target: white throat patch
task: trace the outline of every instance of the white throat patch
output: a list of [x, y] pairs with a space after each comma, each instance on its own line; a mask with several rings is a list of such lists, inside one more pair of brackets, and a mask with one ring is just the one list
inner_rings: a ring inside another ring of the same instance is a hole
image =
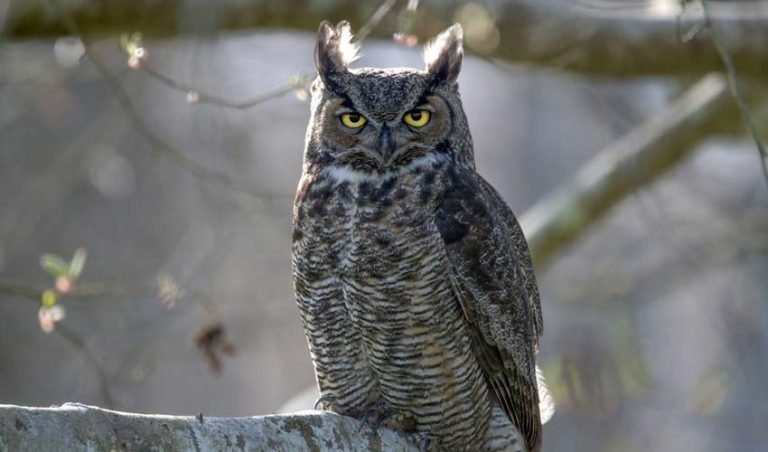
[[329, 166], [324, 169], [325, 174], [336, 183], [348, 182], [351, 183], [360, 183], [366, 181], [376, 182], [395, 176], [399, 176], [409, 172], [416, 168], [430, 165], [434, 163], [447, 161], [448, 157], [441, 154], [430, 153], [430, 154], [418, 157], [413, 160], [406, 165], [383, 173], [359, 171], [347, 166], [337, 166], [333, 165]]

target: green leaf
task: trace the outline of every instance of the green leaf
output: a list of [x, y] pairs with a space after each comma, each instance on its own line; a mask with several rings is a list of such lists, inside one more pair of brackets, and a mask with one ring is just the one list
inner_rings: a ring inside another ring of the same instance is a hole
[[120, 36], [119, 43], [120, 47], [130, 56], [135, 56], [137, 49], [142, 48], [142, 33], [137, 32], [130, 34], [123, 34]]
[[75, 252], [68, 269], [67, 274], [73, 281], [78, 279], [82, 272], [83, 271], [87, 255], [87, 254], [84, 248], [78, 248]]
[[63, 259], [58, 256], [51, 254], [43, 254], [40, 259], [40, 264], [43, 269], [54, 277], [58, 277], [67, 274], [69, 270], [69, 266]]

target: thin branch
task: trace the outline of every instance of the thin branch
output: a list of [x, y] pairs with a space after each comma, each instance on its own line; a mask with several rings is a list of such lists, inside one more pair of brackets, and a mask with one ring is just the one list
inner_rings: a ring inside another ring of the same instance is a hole
[[193, 85], [177, 81], [170, 77], [159, 72], [155, 69], [149, 66], [146, 61], [142, 61], [139, 68], [142, 72], [166, 86], [172, 89], [187, 94], [189, 103], [205, 103], [231, 109], [244, 110], [252, 108], [270, 100], [281, 97], [286, 94], [293, 92], [307, 84], [314, 75], [306, 74], [300, 74], [294, 77], [288, 82], [250, 99], [242, 101], [234, 101], [225, 99], [219, 96], [202, 91]]
[[756, 128], [752, 115], [746, 102], [742, 94], [740, 85], [735, 66], [727, 49], [714, 25], [709, 13], [708, 0], [700, 0], [703, 10], [705, 27], [709, 30], [711, 39], [717, 50], [720, 59], [725, 67], [731, 93], [738, 106], [743, 121], [756, 145], [765, 182], [768, 188], [768, 152]]
[[40, 289], [23, 285], [9, 281], [0, 280], [0, 293], [3, 293], [28, 299], [39, 301], [41, 298], [42, 293], [44, 289]]
[[[221, 352], [230, 355], [235, 348], [226, 340], [224, 327], [218, 319], [215, 305], [208, 295], [200, 291], [195, 290], [181, 289], [178, 293], [178, 298], [190, 299], [202, 308], [208, 318], [203, 324], [203, 331], [211, 331], [215, 328], [216, 335], [207, 343], [200, 339], [196, 340], [196, 346], [203, 352], [203, 356], [209, 364], [214, 363], [211, 367], [214, 372], [219, 371], [221, 366], [220, 357]], [[126, 285], [111, 283], [79, 283], [61, 297], [80, 299], [100, 297], [133, 297], [144, 296], [163, 297], [161, 283], [154, 285]], [[92, 365], [100, 382], [102, 402], [109, 408], [117, 407], [110, 390], [106, 373], [98, 358], [87, 347], [76, 331], [72, 330], [63, 322], [57, 322], [56, 327], [51, 332], [60, 337], [81, 353]], [[39, 305], [45, 288], [25, 285], [6, 280], [0, 280], [0, 292], [14, 296], [21, 297]], [[162, 300], [170, 310], [171, 305]]]
[[266, 195], [258, 188], [244, 181], [235, 179], [225, 174], [208, 168], [187, 157], [184, 153], [165, 141], [153, 132], [142, 119], [132, 102], [130, 96], [94, 50], [91, 42], [82, 32], [79, 26], [64, 7], [60, 7], [59, 0], [47, 0], [51, 7], [60, 11], [63, 23], [72, 34], [80, 38], [85, 50], [85, 54], [101, 75], [117, 99], [136, 131], [148, 141], [153, 149], [173, 162], [186, 171], [204, 181], [233, 191], [247, 194], [260, 199], [270, 199], [276, 197]]
[[[148, 284], [126, 284], [111, 282], [78, 282], [69, 292], [60, 295], [64, 299], [85, 299], [107, 297], [119, 297], [123, 298], [142, 297], [162, 298], [160, 283]], [[47, 287], [27, 285], [8, 280], [0, 279], [0, 293], [6, 294], [32, 300], [39, 302], [44, 291], [50, 289]], [[180, 288], [178, 298], [191, 300], [198, 304], [209, 316], [216, 317], [215, 305], [209, 295], [201, 291], [185, 288]]]
[[69, 344], [90, 362], [94, 370], [99, 381], [101, 396], [104, 405], [109, 408], [115, 408], [118, 406], [112, 394], [109, 384], [109, 379], [105, 370], [96, 356], [90, 350], [76, 332], [65, 325], [59, 324], [53, 332]]
[[[183, 169], [204, 181], [235, 191], [240, 192], [262, 199], [273, 199], [277, 197], [267, 195], [260, 189], [245, 181], [235, 179], [226, 174], [208, 168], [198, 163], [154, 133], [142, 119], [127, 92], [94, 50], [92, 45], [73, 18], [63, 8], [59, 8], [62, 15], [64, 24], [70, 32], [80, 37], [85, 50], [85, 54], [105, 80], [138, 133], [144, 137], [156, 150]], [[247, 109], [290, 92], [305, 84], [311, 76], [303, 74], [287, 84], [249, 100], [238, 102], [233, 102], [202, 91], [191, 85], [180, 82], [144, 65], [139, 65], [145, 73], [169, 87], [193, 96], [191, 100], [237, 109]], [[357, 40], [362, 40], [383, 18], [396, 2], [387, 0], [369, 19], [363, 27], [367, 32], [359, 35]]]
[[197, 177], [201, 180], [230, 190], [247, 194], [260, 199], [274, 199], [275, 195], [266, 195], [263, 190], [245, 181], [232, 178], [228, 175], [208, 168], [189, 158], [182, 152], [155, 134], [145, 123], [136, 109], [128, 94], [123, 87], [94, 50], [88, 39], [80, 34], [85, 50], [85, 54], [98, 70], [114, 94], [136, 131], [146, 139], [154, 149], [186, 171]]
[[358, 32], [355, 36], [355, 39], [359, 42], [363, 42], [381, 21], [389, 12], [397, 1], [398, 0], [385, 0]]
[[[205, 103], [231, 109], [244, 110], [252, 108], [267, 101], [277, 98], [301, 88], [314, 78], [315, 74], [300, 74], [295, 76], [288, 82], [255, 97], [244, 101], [232, 101], [213, 94], [208, 93], [190, 84], [181, 82], [163, 74], [150, 66], [146, 61], [141, 61], [137, 69], [166, 86], [172, 89], [186, 94], [190, 103]], [[355, 36], [356, 42], [363, 42], [368, 36], [392, 9], [397, 0], [385, 0], [372, 15]]]

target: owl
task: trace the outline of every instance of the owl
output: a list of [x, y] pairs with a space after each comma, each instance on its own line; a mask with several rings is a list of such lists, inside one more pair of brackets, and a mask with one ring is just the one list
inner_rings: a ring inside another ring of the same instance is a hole
[[456, 82], [463, 59], [462, 30], [458, 23], [437, 36], [424, 50], [426, 69], [349, 69], [357, 51], [347, 21], [333, 27], [325, 21], [318, 30], [315, 59], [318, 77], [312, 85], [311, 118], [307, 129], [302, 174], [294, 203], [292, 257], [295, 294], [310, 349], [320, 393], [318, 408], [362, 419], [376, 418], [376, 424], [427, 436], [431, 448], [439, 450], [524, 450], [536, 452], [541, 449], [540, 381], [534, 361], [542, 324], [539, 294], [526, 241], [517, 220], [495, 189], [476, 172], [471, 136]]

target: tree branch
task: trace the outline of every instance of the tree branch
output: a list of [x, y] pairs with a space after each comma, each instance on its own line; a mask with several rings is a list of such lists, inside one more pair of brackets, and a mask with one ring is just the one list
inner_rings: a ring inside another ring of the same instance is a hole
[[540, 200], [520, 218], [537, 267], [544, 266], [554, 254], [563, 250], [589, 226], [596, 222], [628, 194], [650, 183], [670, 169], [694, 150], [697, 143], [711, 134], [740, 127], [738, 111], [729, 95], [727, 80], [721, 74], [711, 74], [702, 78], [662, 112], [654, 116], [602, 151], [578, 170], [575, 176], [554, 192]]
[[359, 420], [327, 412], [310, 411], [294, 414], [234, 418], [150, 415], [119, 412], [78, 404], [65, 404], [60, 407], [34, 408], [0, 404], [0, 451], [31, 450], [42, 452], [68, 450], [161, 450], [166, 451], [259, 450], [419, 450], [416, 441], [410, 441], [405, 435], [381, 428], [376, 432], [367, 425], [361, 425]]
[[[564, 68], [572, 71], [596, 75], [623, 76], [701, 74], [720, 69], [718, 51], [703, 32], [684, 44], [680, 38], [681, 29], [700, 26], [705, 20], [702, 10], [690, 11], [683, 15], [676, 10], [652, 10], [652, 1], [633, 6], [627, 2], [620, 7], [599, 6], [609, 3], [585, 0], [577, 3], [563, 0], [486, 0], [479, 3], [489, 11], [499, 32], [497, 45], [485, 48], [481, 53], [510, 60]], [[220, 31], [264, 27], [294, 28], [314, 32], [320, 20], [348, 19], [357, 27], [362, 27], [377, 7], [383, 7], [381, 2], [354, 2], [301, 0], [287, 3], [264, 0], [222, 0], [215, 2], [184, 2], [180, 0], [104, 0], [97, 2], [62, 2], [63, 14], [70, 14], [88, 36], [140, 31], [146, 36], [173, 36], [192, 33], [207, 34]], [[764, 38], [768, 25], [768, 3], [758, 1], [742, 3], [708, 1], [709, 19], [716, 24], [724, 46], [728, 48], [734, 63], [743, 77], [763, 76], [768, 66], [768, 41]], [[5, 25], [0, 31], [0, 36], [19, 38], [36, 38], [70, 33], [60, 17], [52, 17], [43, 0], [12, 0]], [[455, 15], [465, 2], [452, 0], [443, 2], [422, 2], [419, 7], [416, 27], [422, 38], [430, 37], [455, 20]], [[393, 30], [387, 26], [377, 31], [364, 26], [363, 31], [391, 39]], [[206, 17], [206, 21], [191, 21], [189, 17]], [[387, 0], [382, 4], [390, 8], [394, 2]]]

